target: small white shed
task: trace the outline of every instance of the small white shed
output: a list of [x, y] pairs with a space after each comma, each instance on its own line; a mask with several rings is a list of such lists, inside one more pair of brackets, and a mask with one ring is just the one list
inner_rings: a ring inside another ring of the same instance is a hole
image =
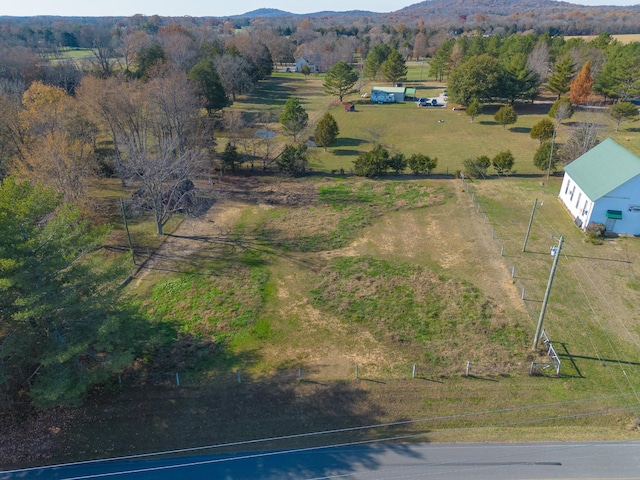
[[600, 223], [605, 225], [607, 231], [622, 234], [640, 235], [640, 158], [630, 152], [609, 138], [566, 166], [559, 197], [573, 217], [576, 225], [584, 229], [591, 223]]

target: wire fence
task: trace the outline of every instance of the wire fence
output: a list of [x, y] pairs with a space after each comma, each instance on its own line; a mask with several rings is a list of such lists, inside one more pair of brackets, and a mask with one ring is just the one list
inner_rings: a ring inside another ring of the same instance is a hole
[[431, 365], [417, 363], [401, 365], [390, 371], [381, 372], [379, 365], [365, 364], [352, 364], [337, 371], [324, 365], [307, 364], [280, 370], [267, 374], [256, 375], [249, 369], [230, 369], [213, 375], [209, 372], [201, 372], [192, 370], [158, 371], [139, 371], [131, 370], [123, 372], [112, 378], [110, 384], [112, 388], [121, 389], [148, 386], [175, 388], [199, 387], [205, 384], [238, 385], [270, 382], [283, 384], [292, 383], [311, 383], [319, 385], [326, 385], [348, 381], [358, 381], [378, 383], [412, 380], [426, 380], [438, 383], [443, 383], [454, 378], [486, 378], [513, 373], [509, 371], [496, 371], [495, 365], [467, 360], [462, 360], [445, 373]]
[[[465, 190], [468, 194], [474, 210], [477, 216], [487, 228], [496, 249], [502, 258], [504, 265], [521, 299], [531, 321], [537, 316], [538, 299], [542, 297], [541, 285], [525, 281], [531, 276], [520, 274], [516, 264], [520, 254], [526, 247], [526, 236], [523, 230], [522, 237], [525, 243], [522, 247], [522, 251], [516, 249], [513, 239], [506, 240], [501, 238], [484, 209], [479, 197], [470, 180], [466, 179], [462, 175], [461, 180]], [[546, 352], [547, 361], [543, 358], [540, 362], [533, 362], [542, 365], [550, 365], [557, 366], [555, 374], [560, 375], [560, 364], [559, 357], [555, 354], [555, 360], [551, 353], [556, 353], [553, 347]], [[529, 374], [541, 373], [539, 369], [532, 366]], [[550, 341], [545, 335], [548, 344], [552, 345]]]

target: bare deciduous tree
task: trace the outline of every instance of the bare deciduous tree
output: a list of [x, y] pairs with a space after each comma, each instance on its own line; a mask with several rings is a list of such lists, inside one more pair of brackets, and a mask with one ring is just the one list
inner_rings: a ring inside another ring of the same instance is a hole
[[226, 93], [231, 95], [234, 102], [238, 95], [251, 91], [254, 85], [251, 73], [251, 67], [248, 61], [239, 56], [226, 54], [218, 56], [214, 59], [214, 65]]
[[585, 153], [597, 145], [600, 141], [598, 137], [602, 134], [604, 124], [598, 116], [590, 116], [586, 121], [578, 123], [576, 127], [571, 131], [567, 140], [559, 149], [559, 156], [565, 164], [571, 162]]
[[140, 187], [135, 196], [138, 201], [138, 206], [153, 213], [158, 235], [163, 235], [163, 228], [167, 221], [174, 213], [187, 210], [194, 204], [194, 185], [192, 179], [196, 178], [203, 170], [203, 157], [201, 153], [195, 150], [189, 150], [178, 154], [178, 146], [173, 143], [164, 143], [152, 149], [137, 150], [133, 148], [126, 148], [129, 154], [125, 166], [126, 172], [130, 177], [135, 178]]
[[108, 28], [95, 28], [92, 33], [93, 60], [92, 64], [98, 73], [105, 77], [112, 75], [114, 65], [116, 64], [115, 53], [118, 40]]
[[528, 57], [528, 67], [538, 75], [541, 83], [545, 83], [548, 80], [550, 63], [549, 56], [549, 49], [545, 41], [539, 41], [534, 47]]

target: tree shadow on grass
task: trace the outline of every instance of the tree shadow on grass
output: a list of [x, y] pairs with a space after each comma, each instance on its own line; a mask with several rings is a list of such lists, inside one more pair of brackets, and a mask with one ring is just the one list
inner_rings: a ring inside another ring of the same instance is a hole
[[358, 138], [346, 137], [339, 137], [333, 146], [338, 147], [353, 147], [358, 146], [364, 143], [367, 143], [363, 140]]
[[349, 137], [340, 137], [333, 146], [331, 150], [332, 153], [337, 156], [357, 156], [360, 152], [355, 149], [340, 148], [343, 147], [358, 147], [366, 142], [361, 139]]
[[243, 101], [245, 103], [260, 105], [268, 105], [273, 106], [284, 105], [285, 101], [295, 92], [294, 88], [289, 85], [290, 80], [285, 78], [272, 77], [268, 81], [260, 82], [258, 88], [249, 93]]
[[361, 153], [360, 152], [356, 150], [338, 149], [332, 149], [332, 153], [337, 156], [357, 156]]
[[[98, 456], [110, 457], [140, 453], [182, 450], [179, 455], [199, 455], [191, 460], [212, 459], [206, 470], [207, 476], [213, 478], [322, 478], [339, 473], [348, 476], [361, 467], [374, 471], [382, 465], [378, 456], [391, 451], [411, 462], [426, 461], [420, 450], [408, 445], [366, 445], [376, 439], [390, 439], [407, 435], [418, 436], [422, 441], [428, 430], [402, 424], [407, 418], [397, 418], [397, 425], [376, 426], [389, 414], [375, 400], [371, 392], [371, 385], [363, 386], [361, 382], [348, 380], [318, 382], [297, 380], [292, 372], [278, 372], [268, 376], [255, 377], [245, 372], [239, 378], [237, 371], [261, 360], [255, 352], [247, 351], [239, 354], [224, 350], [218, 353], [226, 358], [220, 364], [228, 367], [218, 371], [210, 381], [197, 385], [147, 385], [124, 389], [118, 393], [93, 399], [91, 403], [77, 412], [76, 420], [57, 440], [61, 455], [56, 461], [86, 460]], [[138, 471], [153, 467], [170, 459], [167, 455], [154, 455], [142, 459], [134, 466]], [[327, 446], [350, 443], [361, 444], [345, 449]], [[289, 451], [286, 462], [278, 460], [278, 451]], [[377, 387], [391, 391], [394, 387], [381, 384]], [[234, 462], [224, 461], [224, 456], [234, 456]], [[102, 464], [91, 467], [99, 472]]]
[[512, 127], [508, 130], [514, 133], [522, 133], [529, 134], [531, 130], [531, 128], [525, 127]]
[[482, 125], [498, 125], [498, 123], [494, 121], [486, 120], [482, 120], [477, 122], [478, 123]]

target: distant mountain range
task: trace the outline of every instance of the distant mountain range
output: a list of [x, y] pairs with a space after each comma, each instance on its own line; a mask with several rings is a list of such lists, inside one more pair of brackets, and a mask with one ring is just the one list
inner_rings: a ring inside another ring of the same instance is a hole
[[327, 17], [338, 16], [342, 17], [359, 16], [375, 17], [394, 16], [425, 16], [436, 15], [441, 18], [476, 13], [501, 16], [514, 15], [521, 15], [529, 13], [544, 14], [574, 11], [618, 11], [622, 10], [640, 12], [640, 5], [630, 6], [584, 6], [556, 0], [426, 0], [390, 13], [380, 13], [361, 10], [339, 11], [322, 11], [304, 14], [297, 14], [277, 9], [263, 8], [251, 11], [231, 18], [266, 18], [289, 17]]
[[267, 18], [290, 17], [316, 17], [339, 16], [357, 16], [361, 15], [372, 16], [381, 16], [386, 14], [360, 10], [355, 10], [336, 12], [338, 11], [325, 11], [303, 14], [299, 14], [288, 12], [282, 10], [269, 8], [261, 8], [239, 15], [232, 16], [229, 18]]

